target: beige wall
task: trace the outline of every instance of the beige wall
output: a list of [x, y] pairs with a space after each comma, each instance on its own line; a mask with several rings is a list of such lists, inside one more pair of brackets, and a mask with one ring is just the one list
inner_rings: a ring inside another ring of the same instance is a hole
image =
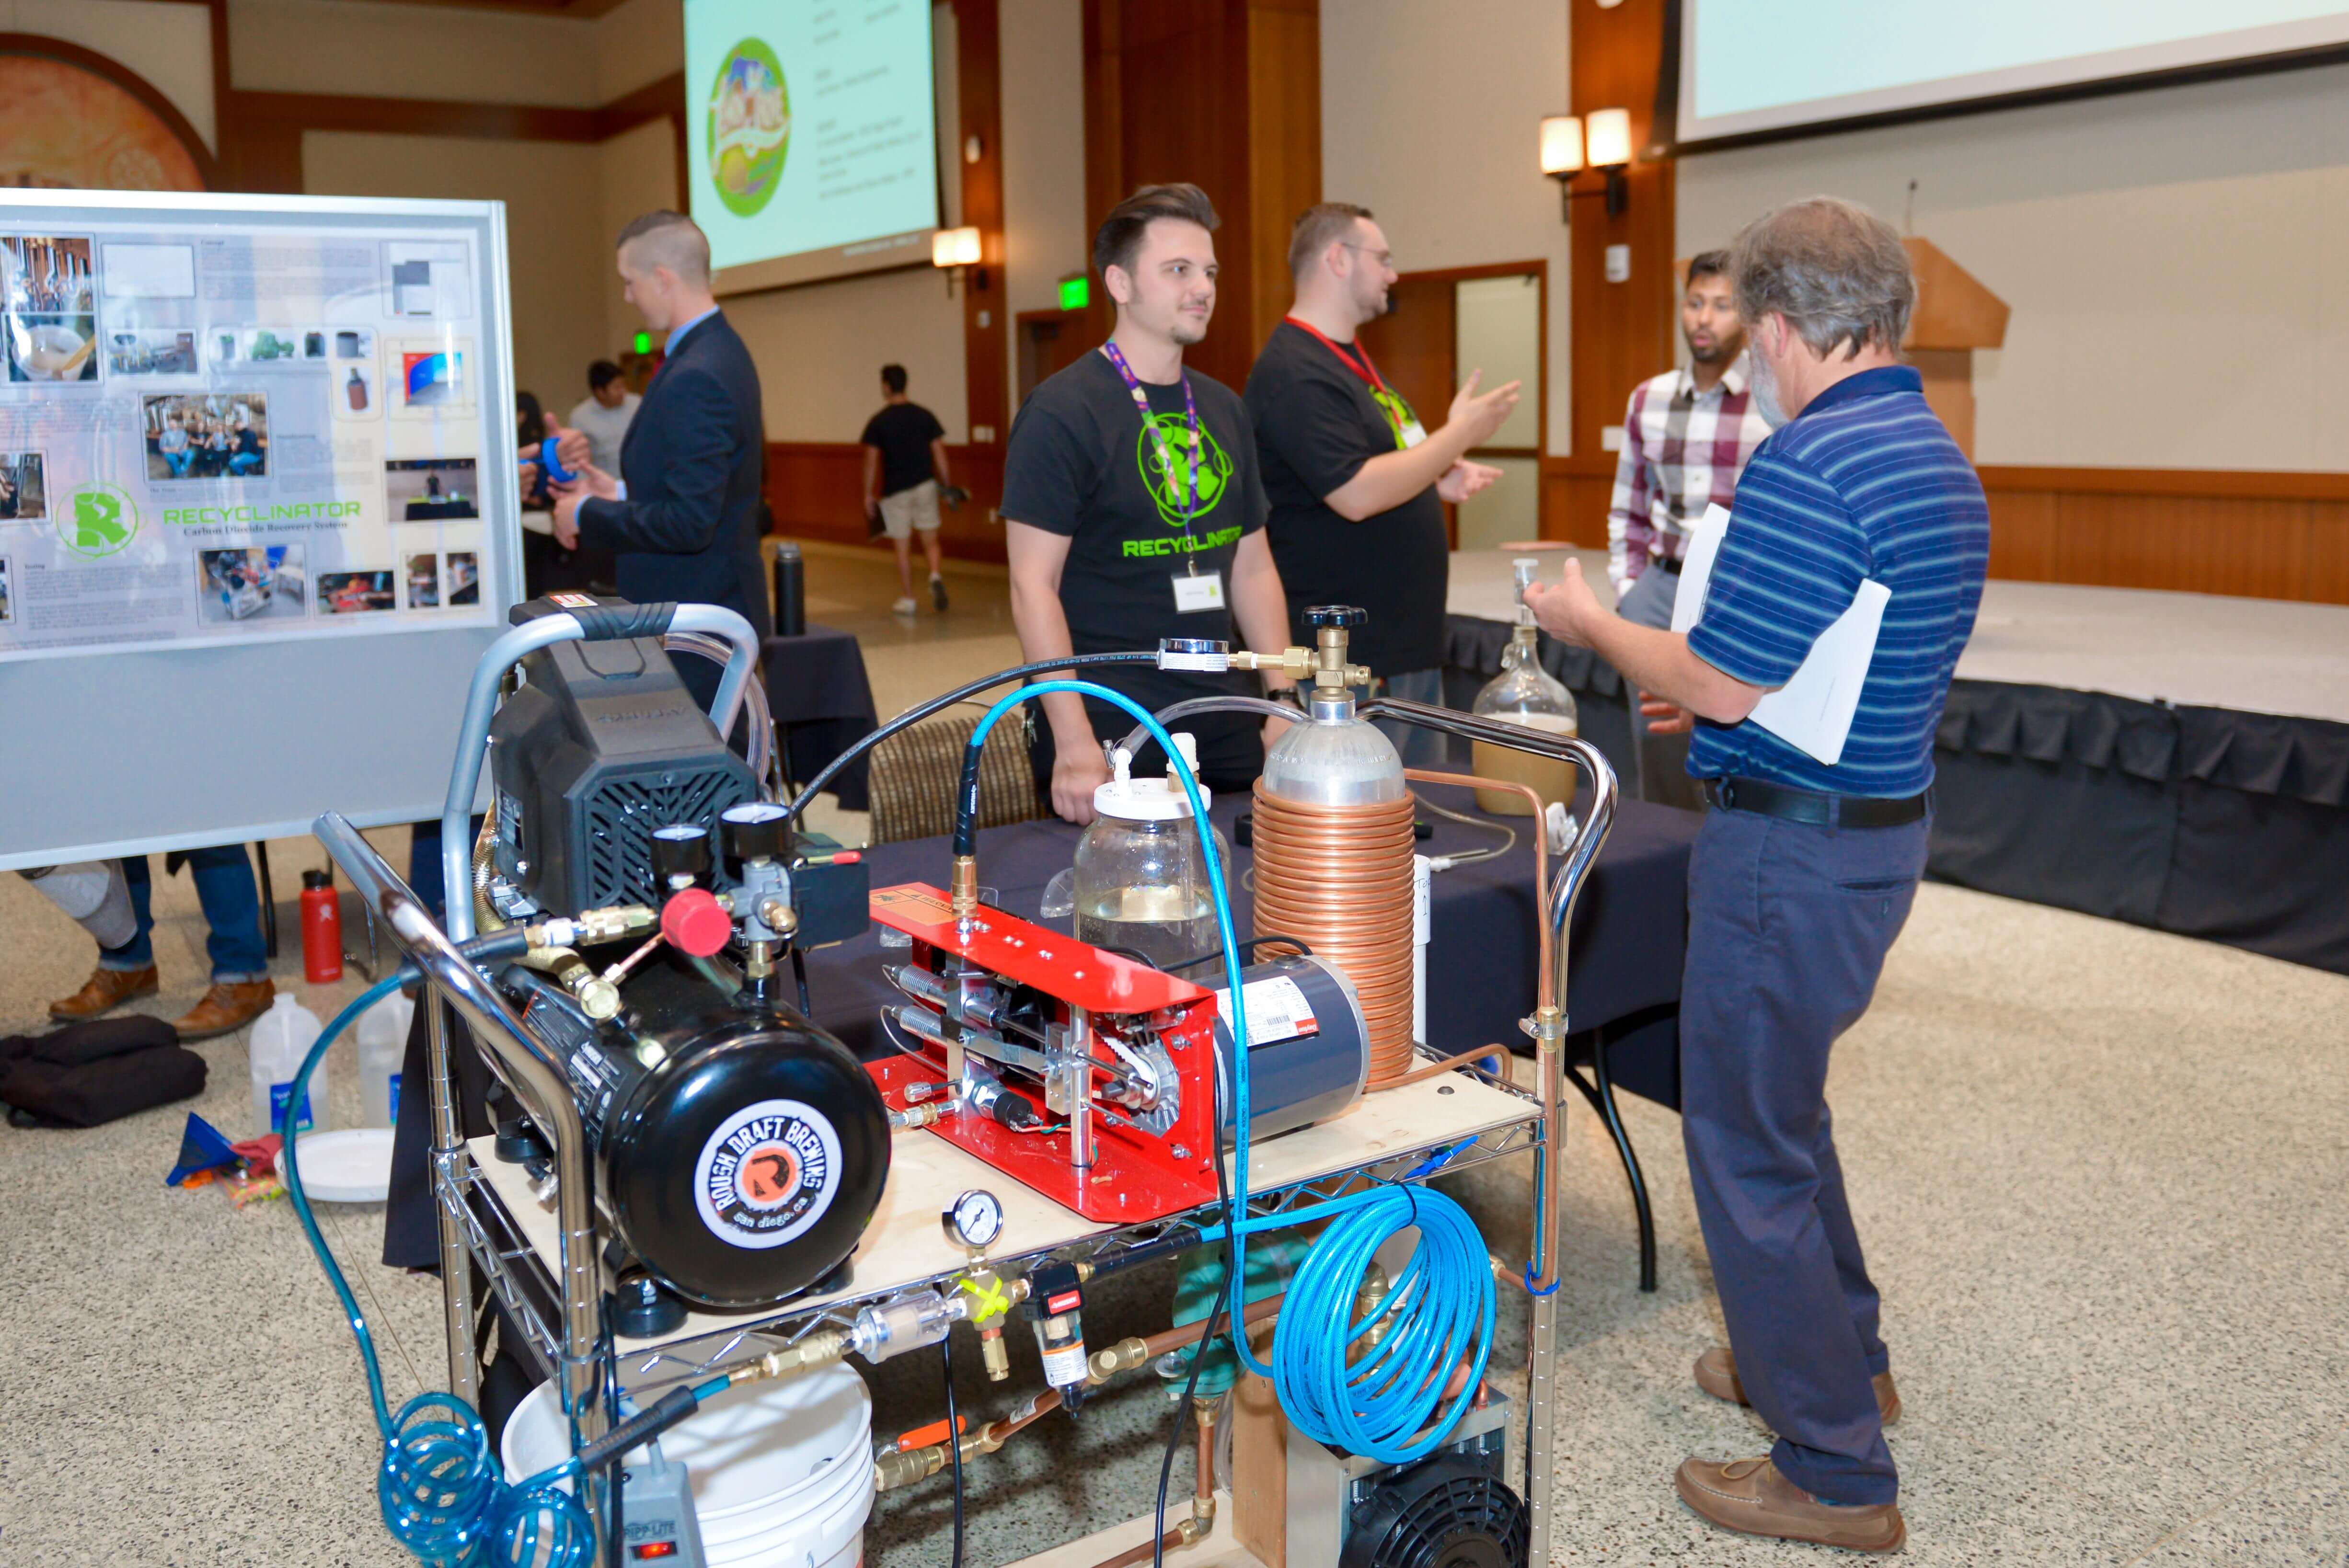
[[[1009, 312], [1057, 308], [1059, 278], [1087, 268], [1092, 229], [1085, 209], [1081, 0], [1000, 0], [1003, 70], [1002, 120], [1006, 233], [1003, 294]], [[1007, 378], [1016, 388], [1019, 346], [1017, 328], [1007, 334]]]
[[208, 147], [217, 149], [208, 11], [203, 6], [152, 0], [0, 0], [0, 30], [57, 37], [109, 57], [150, 82], [184, 115]]
[[1678, 253], [1720, 242], [1768, 204], [1825, 191], [1861, 200], [1899, 223], [1909, 179], [1917, 179], [1915, 232], [1934, 241], [2013, 307], [2004, 350], [1976, 355], [1977, 460], [1992, 464], [2280, 469], [2349, 469], [2349, 394], [2336, 370], [2349, 346], [2349, 312], [2336, 282], [2349, 260], [2349, 68], [2333, 67], [1692, 157], [1679, 164]]
[[247, 89], [593, 108], [601, 103], [594, 23], [453, 7], [376, 3], [372, 0], [231, 0], [229, 11], [232, 76], [234, 87]]
[[926, 267], [731, 297], [724, 310], [750, 347], [761, 375], [766, 427], [771, 440], [854, 442], [880, 404], [878, 367], [892, 361], [907, 366], [911, 397], [932, 409], [954, 443], [968, 439], [968, 409], [960, 300], [947, 298], [942, 275]]
[[629, 343], [643, 323], [634, 308], [625, 302], [617, 274], [611, 265], [613, 243], [621, 228], [647, 211], [678, 206], [676, 140], [671, 122], [663, 117], [604, 142], [598, 150], [601, 212], [596, 232], [599, 248], [593, 262], [599, 269], [604, 300], [605, 357]]
[[610, 236], [602, 232], [600, 207], [576, 195], [596, 190], [598, 150], [589, 145], [311, 132], [304, 136], [305, 184], [311, 194], [499, 200], [506, 203], [516, 386], [561, 410], [576, 401], [587, 363], [609, 350], [604, 339], [605, 307], [599, 262], [609, 253]]
[[[683, 67], [683, 8], [678, 0], [627, 0], [592, 24], [596, 64], [596, 84], [603, 101], [611, 101]], [[703, 83], [700, 90], [706, 95], [710, 84]], [[688, 101], [697, 95], [688, 88]]]
[[[1569, 451], [1568, 231], [1560, 222], [1557, 187], [1539, 173], [1536, 156], [1538, 120], [1568, 101], [1567, 9], [1558, 0], [1449, 0], [1440, 5], [1384, 0], [1322, 0], [1319, 17], [1324, 197], [1371, 207], [1405, 271], [1547, 258], [1548, 263], [1548, 452]], [[1423, 410], [1433, 424], [1443, 410]]]

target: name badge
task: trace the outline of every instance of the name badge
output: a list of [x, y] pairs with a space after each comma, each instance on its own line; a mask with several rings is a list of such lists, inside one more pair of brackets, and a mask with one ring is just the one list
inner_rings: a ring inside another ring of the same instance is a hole
[[1424, 428], [1415, 418], [1402, 424], [1399, 433], [1402, 446], [1405, 449], [1415, 447], [1428, 438]]
[[1226, 603], [1223, 582], [1220, 571], [1199, 574], [1179, 573], [1172, 577], [1174, 599], [1178, 613], [1192, 613], [1223, 609]]

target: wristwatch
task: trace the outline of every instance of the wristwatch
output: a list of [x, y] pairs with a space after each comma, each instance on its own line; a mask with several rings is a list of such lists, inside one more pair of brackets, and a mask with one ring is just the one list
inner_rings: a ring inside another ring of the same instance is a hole
[[1292, 707], [1301, 713], [1307, 711], [1301, 689], [1297, 684], [1293, 683], [1286, 686], [1276, 688], [1268, 687], [1267, 696], [1269, 700]]

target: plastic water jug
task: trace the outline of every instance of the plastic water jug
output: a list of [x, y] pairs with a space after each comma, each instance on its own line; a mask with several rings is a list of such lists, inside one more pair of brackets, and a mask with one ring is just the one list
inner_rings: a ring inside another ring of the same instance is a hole
[[401, 1090], [401, 1071], [415, 1005], [404, 992], [396, 991], [361, 1016], [357, 1025], [361, 1125], [373, 1128], [395, 1126]]
[[305, 1133], [327, 1128], [327, 1065], [322, 1062], [310, 1079], [303, 1105], [287, 1107], [295, 1072], [322, 1031], [322, 1022], [291, 994], [279, 992], [271, 1009], [253, 1025], [249, 1039], [249, 1068], [257, 1121], [263, 1132]]

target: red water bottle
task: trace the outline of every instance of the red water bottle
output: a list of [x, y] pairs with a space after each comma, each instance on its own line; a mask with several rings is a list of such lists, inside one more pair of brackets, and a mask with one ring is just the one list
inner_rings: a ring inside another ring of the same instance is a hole
[[332, 983], [341, 979], [343, 953], [338, 896], [326, 872], [313, 870], [303, 872], [304, 890], [299, 899], [305, 980], [314, 985]]

